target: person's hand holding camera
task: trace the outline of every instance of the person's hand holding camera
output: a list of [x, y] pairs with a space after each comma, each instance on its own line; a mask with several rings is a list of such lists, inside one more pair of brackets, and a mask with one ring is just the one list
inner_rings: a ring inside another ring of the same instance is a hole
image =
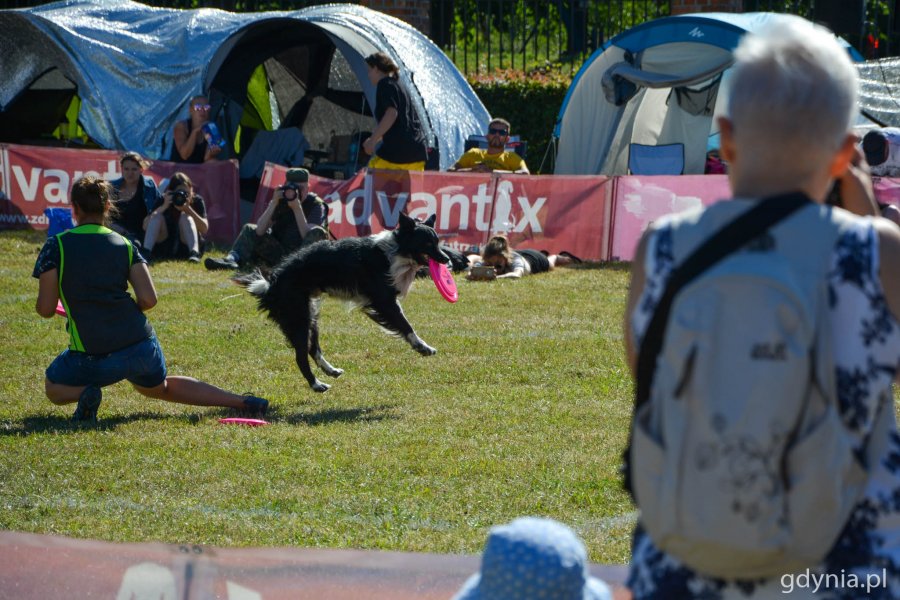
[[298, 202], [300, 190], [299, 186], [291, 182], [289, 182], [276, 189], [275, 197], [276, 201], [284, 200], [290, 208], [294, 208], [298, 206]]
[[190, 206], [192, 199], [187, 191], [181, 189], [177, 189], [167, 194], [170, 197], [171, 203], [179, 212], [185, 212]]

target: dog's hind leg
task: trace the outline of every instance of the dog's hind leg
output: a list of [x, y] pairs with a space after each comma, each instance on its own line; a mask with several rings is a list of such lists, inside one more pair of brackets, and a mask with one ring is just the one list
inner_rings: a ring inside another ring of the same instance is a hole
[[312, 372], [309, 362], [311, 328], [310, 323], [310, 303], [299, 302], [294, 310], [290, 311], [285, 321], [277, 320], [295, 351], [295, 360], [298, 367], [312, 389], [317, 392], [326, 392], [331, 386], [318, 380]]
[[322, 352], [319, 340], [319, 331], [318, 322], [321, 299], [317, 298], [310, 301], [310, 314], [311, 312], [310, 325], [309, 354], [320, 368], [328, 375], [332, 377], [339, 377], [344, 371], [331, 365], [325, 358]]
[[400, 305], [395, 299], [378, 302], [374, 301], [363, 308], [364, 312], [373, 320], [386, 329], [403, 337], [411, 346], [415, 350], [424, 356], [436, 355], [437, 350], [424, 342], [415, 332], [405, 316]]

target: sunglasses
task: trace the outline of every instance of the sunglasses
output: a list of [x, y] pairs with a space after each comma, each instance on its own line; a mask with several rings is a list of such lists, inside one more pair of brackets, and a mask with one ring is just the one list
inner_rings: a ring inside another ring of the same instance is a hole
[[195, 111], [207, 110], [207, 111], [211, 109], [211, 105], [209, 104], [193, 104], [192, 107]]
[[504, 129], [493, 128], [489, 128], [488, 132], [491, 134], [495, 135], [504, 136], [508, 135], [508, 130]]

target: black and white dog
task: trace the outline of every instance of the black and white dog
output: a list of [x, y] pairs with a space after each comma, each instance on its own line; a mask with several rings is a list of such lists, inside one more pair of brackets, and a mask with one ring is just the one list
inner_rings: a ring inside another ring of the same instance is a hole
[[234, 281], [259, 298], [259, 310], [268, 312], [269, 318], [276, 322], [295, 350], [296, 363], [312, 389], [322, 393], [331, 387], [317, 379], [310, 368], [307, 353], [327, 375], [338, 378], [344, 371], [333, 366], [324, 358], [319, 342], [318, 315], [322, 292], [349, 301], [359, 306], [366, 315], [394, 335], [402, 336], [419, 353], [426, 356], [435, 354], [436, 350], [419, 338], [406, 318], [398, 301], [407, 294], [419, 268], [428, 264], [429, 258], [445, 265], [450, 259], [439, 247], [439, 239], [433, 228], [435, 215], [422, 222], [401, 213], [398, 228], [363, 238], [345, 238], [333, 242], [325, 241], [315, 243], [288, 256], [275, 268], [267, 281], [259, 272], [235, 277]]

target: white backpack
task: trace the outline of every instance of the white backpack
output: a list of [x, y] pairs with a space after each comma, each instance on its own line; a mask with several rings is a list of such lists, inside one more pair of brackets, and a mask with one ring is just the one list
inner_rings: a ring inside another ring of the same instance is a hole
[[638, 393], [629, 452], [630, 487], [641, 513], [641, 522], [656, 546], [702, 574], [729, 579], [754, 579], [794, 572], [819, 563], [836, 541], [863, 489], [868, 474], [856, 457], [838, 411], [828, 314], [827, 274], [837, 236], [848, 213], [812, 203], [801, 194], [755, 201], [755, 209], [738, 200], [719, 203], [700, 213], [687, 216], [673, 230], [673, 251], [676, 267], [654, 317], [641, 344], [638, 371]]

